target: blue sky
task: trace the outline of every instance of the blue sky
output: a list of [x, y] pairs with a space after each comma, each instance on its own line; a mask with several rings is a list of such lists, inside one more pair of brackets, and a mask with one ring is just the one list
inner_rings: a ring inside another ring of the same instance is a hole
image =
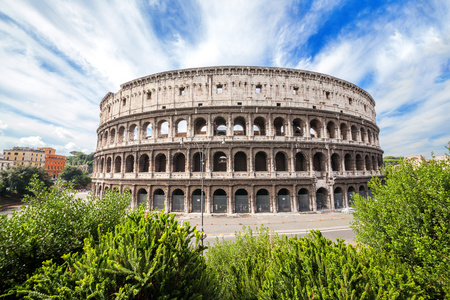
[[370, 0], [260, 1], [191, 1], [187, 0], [173, 1], [90, 1], [0, 1], [0, 150], [18, 146], [40, 147], [47, 146], [56, 148], [58, 153], [67, 154], [71, 151], [94, 152], [96, 143], [96, 131], [99, 121], [99, 103], [107, 92], [117, 92], [121, 83], [149, 74], [181, 68], [221, 65], [249, 65], [297, 68], [330, 74], [358, 85], [369, 92], [376, 101], [377, 123], [381, 130], [380, 143], [386, 155], [406, 155], [421, 154], [429, 158], [432, 152], [440, 156], [447, 150], [443, 147], [450, 141], [450, 4], [449, 0], [435, 1], [374, 1]]

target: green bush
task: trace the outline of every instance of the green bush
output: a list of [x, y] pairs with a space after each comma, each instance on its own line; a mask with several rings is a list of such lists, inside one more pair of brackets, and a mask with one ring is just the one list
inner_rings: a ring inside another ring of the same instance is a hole
[[10, 194], [15, 192], [21, 195], [29, 193], [27, 189], [33, 176], [37, 176], [40, 181], [44, 182], [47, 187], [51, 187], [52, 183], [47, 173], [44, 168], [35, 166], [23, 166], [19, 165], [17, 166], [0, 170], [0, 195]]
[[399, 257], [401, 261], [410, 266], [424, 287], [427, 287], [428, 293], [436, 298], [450, 297], [450, 274], [449, 270], [450, 258], [450, 159], [443, 161], [433, 161], [418, 163], [407, 160], [403, 161], [396, 167], [387, 166], [385, 172], [385, 182], [375, 177], [369, 184], [374, 197], [367, 199], [356, 195], [354, 205], [356, 209], [352, 226], [357, 235], [358, 240], [380, 251], [391, 252]]
[[62, 261], [61, 256], [67, 253], [82, 251], [84, 239], [90, 236], [98, 240], [98, 227], [101, 223], [101, 232], [113, 230], [114, 226], [118, 224], [127, 211], [131, 198], [129, 193], [120, 194], [116, 192], [108, 192], [101, 198], [91, 198], [86, 200], [75, 198], [73, 190], [62, 188], [59, 182], [52, 190], [48, 191], [43, 183], [34, 177], [31, 182], [30, 192], [34, 195], [25, 197], [24, 202], [28, 204], [19, 211], [15, 211], [8, 217], [3, 214], [0, 218], [0, 291], [5, 291], [24, 281], [37, 268], [41, 266], [43, 261], [50, 259], [57, 261]]
[[101, 234], [98, 244], [92, 237], [85, 240], [84, 253], [78, 254], [64, 255], [64, 265], [59, 265], [50, 261], [45, 262], [42, 268], [25, 283], [22, 287], [18, 288], [19, 295], [32, 299], [46, 298], [73, 299], [157, 299], [219, 299], [217, 282], [208, 269], [204, 258], [202, 254], [203, 248], [200, 244], [201, 233], [187, 224], [183, 226], [179, 225], [174, 214], [156, 213], [146, 214], [141, 207], [130, 214], [122, 223], [115, 227], [114, 231]]
[[319, 231], [310, 232], [306, 237], [302, 238], [272, 235], [266, 228], [262, 227], [254, 234], [251, 230], [236, 234], [236, 243], [224, 241], [217, 241], [213, 247], [208, 251], [207, 258], [208, 265], [215, 271], [221, 285], [223, 299], [414, 299], [427, 298], [426, 294], [415, 281], [410, 271], [394, 257], [369, 248], [362, 247], [357, 249], [346, 244], [341, 240], [335, 243], [324, 238]]

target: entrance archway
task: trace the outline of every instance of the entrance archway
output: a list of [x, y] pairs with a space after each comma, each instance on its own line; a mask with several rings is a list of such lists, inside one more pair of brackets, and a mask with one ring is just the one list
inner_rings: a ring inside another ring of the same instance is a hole
[[278, 193], [278, 212], [290, 212], [291, 210], [290, 195], [288, 190], [283, 188]]
[[236, 191], [235, 196], [235, 213], [247, 213], [249, 212], [248, 195], [247, 191], [244, 189], [240, 189]]
[[227, 196], [226, 192], [223, 189], [219, 189], [215, 191], [213, 195], [213, 212], [216, 213], [226, 213], [227, 209]]

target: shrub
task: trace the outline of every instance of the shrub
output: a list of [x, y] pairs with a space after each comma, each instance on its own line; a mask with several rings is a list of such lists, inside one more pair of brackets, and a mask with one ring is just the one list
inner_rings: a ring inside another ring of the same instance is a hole
[[168, 215], [163, 212], [146, 214], [141, 207], [129, 215], [122, 223], [115, 227], [114, 231], [101, 234], [98, 243], [91, 237], [85, 241], [84, 254], [69, 254], [64, 256], [64, 264], [59, 265], [50, 261], [45, 262], [42, 268], [25, 283], [22, 287], [18, 288], [19, 295], [23, 295], [29, 298], [44, 298], [51, 297], [63, 299], [108, 299], [114, 296], [117, 299], [218, 299], [218, 284], [211, 275], [201, 254], [203, 250], [200, 241], [201, 233], [187, 224], [183, 226], [179, 226], [174, 214]]
[[410, 266], [427, 291], [436, 298], [450, 297], [450, 274], [448, 268], [450, 261], [450, 159], [445, 161], [433, 161], [418, 163], [406, 160], [395, 167], [388, 166], [385, 171], [386, 176], [385, 183], [378, 178], [373, 178], [369, 184], [373, 194], [373, 198], [366, 199], [356, 195], [354, 204], [356, 211], [352, 227], [357, 234], [358, 240], [381, 251], [391, 252], [399, 257], [401, 261]]
[[52, 183], [47, 173], [44, 168], [35, 166], [23, 166], [19, 165], [17, 166], [1, 170], [0, 171], [0, 195], [9, 194], [16, 191], [19, 195], [30, 193], [27, 189], [33, 176], [37, 176], [40, 181], [44, 182], [47, 187], [51, 187]]
[[29, 274], [42, 265], [43, 260], [53, 259], [57, 262], [62, 261], [61, 256], [64, 254], [83, 250], [83, 240], [89, 236], [98, 239], [98, 226], [102, 224], [100, 232], [111, 231], [125, 214], [131, 199], [130, 194], [126, 193], [122, 195], [116, 192], [106, 192], [103, 198], [91, 198], [87, 200], [75, 198], [73, 190], [62, 188], [60, 182], [48, 192], [45, 185], [34, 177], [31, 182], [30, 190], [34, 196], [27, 196], [24, 200], [28, 205], [22, 207], [21, 212], [15, 211], [8, 217], [3, 215], [0, 219], [0, 291], [4, 291], [24, 281]]

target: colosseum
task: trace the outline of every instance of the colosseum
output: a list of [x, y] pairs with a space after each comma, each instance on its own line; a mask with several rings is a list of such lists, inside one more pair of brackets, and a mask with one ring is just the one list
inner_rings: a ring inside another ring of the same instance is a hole
[[164, 209], [169, 212], [194, 213], [203, 212], [207, 214], [242, 214], [332, 211], [351, 206], [353, 192], [369, 197], [371, 193], [367, 184], [372, 176], [379, 176], [383, 152], [379, 145], [379, 129], [376, 124], [375, 101], [367, 92], [352, 83], [324, 74], [295, 69], [266, 67], [223, 66], [187, 69], [164, 72], [143, 77], [122, 84], [118, 93], [107, 93], [100, 103], [100, 121], [93, 179], [93, 188], [96, 195], [100, 195], [107, 189], [118, 188], [121, 192], [129, 188], [133, 195], [132, 207], [144, 202], [151, 209]]

